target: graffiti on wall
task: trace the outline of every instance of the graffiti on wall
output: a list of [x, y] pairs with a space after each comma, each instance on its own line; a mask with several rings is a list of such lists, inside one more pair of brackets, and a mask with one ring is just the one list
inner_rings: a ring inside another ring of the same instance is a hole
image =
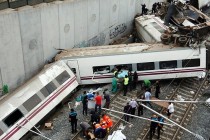
[[106, 44], [105, 43], [106, 35], [104, 33], [100, 33], [100, 34], [92, 38], [87, 41], [83, 41], [75, 45], [74, 44], [74, 48], [79, 48], [93, 46], [98, 46]]
[[124, 23], [119, 25], [118, 25], [114, 28], [110, 30], [110, 34], [108, 35], [110, 35], [110, 39], [112, 39], [118, 36], [118, 35], [123, 33], [123, 31], [124, 33], [127, 28], [126, 24]]

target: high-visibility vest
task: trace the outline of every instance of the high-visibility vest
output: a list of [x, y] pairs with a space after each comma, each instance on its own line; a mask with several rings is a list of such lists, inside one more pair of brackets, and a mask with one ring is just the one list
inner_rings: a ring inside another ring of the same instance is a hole
[[128, 85], [129, 79], [130, 78], [124, 78], [124, 85]]
[[109, 128], [113, 126], [113, 123], [111, 119], [109, 119], [105, 122], [107, 122], [107, 128]]

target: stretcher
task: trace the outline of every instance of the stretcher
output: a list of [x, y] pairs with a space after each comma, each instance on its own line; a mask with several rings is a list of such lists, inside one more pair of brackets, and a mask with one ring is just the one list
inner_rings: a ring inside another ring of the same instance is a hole
[[163, 107], [167, 109], [169, 104], [167, 103], [169, 102], [159, 101], [152, 101], [153, 100], [160, 100], [158, 99], [159, 98], [151, 97], [151, 102], [162, 107]]

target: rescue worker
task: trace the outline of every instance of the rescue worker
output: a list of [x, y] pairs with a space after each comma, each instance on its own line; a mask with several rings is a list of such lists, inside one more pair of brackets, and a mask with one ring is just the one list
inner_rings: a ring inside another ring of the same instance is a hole
[[158, 120], [160, 122], [162, 122], [160, 123], [158, 123], [157, 130], [158, 135], [157, 139], [160, 139], [160, 130], [164, 130], [161, 128], [163, 128], [163, 124], [162, 123], [164, 123], [164, 118], [160, 116], [159, 115]]
[[84, 90], [82, 99], [83, 109], [83, 113], [82, 111], [83, 115], [85, 114], [87, 116], [88, 103], [88, 99], [86, 91], [85, 92]]
[[99, 123], [95, 123], [95, 121], [93, 124], [95, 129], [94, 134], [96, 138], [101, 138], [101, 137], [103, 130], [100, 124]]
[[112, 92], [115, 93], [117, 92], [117, 78], [115, 77], [113, 77], [112, 82]]
[[106, 121], [102, 120], [104, 121], [101, 121], [101, 126], [103, 130], [102, 133], [101, 138], [105, 138], [105, 137], [107, 133], [107, 125]]
[[156, 13], [157, 3], [155, 2], [152, 6], [152, 13]]
[[98, 109], [98, 113], [100, 116], [101, 110], [102, 99], [101, 94], [100, 96], [98, 92], [96, 93], [95, 102], [96, 102], [95, 105], [95, 111], [96, 113]]
[[128, 86], [129, 80], [128, 76], [126, 74], [123, 82], [124, 90], [124, 95], [122, 96], [126, 96]]
[[145, 11], [146, 9], [146, 5], [145, 4], [141, 4], [142, 8], [142, 15], [143, 15], [147, 12]]
[[136, 86], [138, 82], [138, 76], [136, 70], [133, 75], [133, 88], [135, 91], [136, 87]]
[[71, 122], [72, 132], [72, 133], [76, 133], [77, 131], [77, 115], [76, 111], [73, 110], [75, 109], [71, 109], [71, 112], [69, 114], [69, 122]]
[[152, 121], [153, 120], [152, 122], [151, 120], [150, 128], [150, 140], [152, 140], [152, 138], [155, 133], [156, 128], [158, 124], [158, 123], [153, 121], [157, 121], [158, 121], [158, 119], [156, 115], [154, 114], [151, 118]]
[[149, 80], [145, 80], [143, 81], [144, 87], [144, 89], [150, 89], [151, 83]]
[[[131, 107], [128, 102], [126, 106], [125, 105], [123, 112], [124, 110], [124, 113], [130, 114], [131, 112]], [[124, 115], [124, 117], [125, 121], [129, 122], [129, 117], [131, 116], [127, 115]]]
[[82, 122], [81, 121], [80, 126], [82, 129], [84, 138], [85, 137], [87, 137], [87, 131], [92, 128], [91, 127], [87, 122]]
[[160, 87], [159, 81], [156, 81], [155, 90], [155, 97], [159, 99]]
[[[135, 111], [138, 106], [137, 101], [136, 103], [135, 99], [132, 99], [129, 103], [129, 104], [131, 107], [131, 114], [134, 115], [135, 115]], [[134, 118], [132, 115], [131, 118]]]
[[103, 93], [104, 94], [104, 98], [106, 101], [104, 107], [105, 108], [109, 109], [110, 101], [110, 97], [108, 93], [107, 94], [108, 89], [105, 89]]
[[[143, 115], [143, 106], [141, 104], [144, 102], [138, 102], [138, 116]], [[143, 100], [144, 98], [143, 94], [140, 98], [141, 99]]]
[[129, 80], [128, 85], [131, 92], [133, 88], [132, 82], [132, 80], [133, 82], [132, 77], [133, 79], [131, 71], [129, 69], [128, 76]]
[[107, 131], [108, 133], [110, 129], [113, 125], [113, 122], [108, 115], [104, 114], [102, 114], [102, 121], [105, 121], [107, 124]]

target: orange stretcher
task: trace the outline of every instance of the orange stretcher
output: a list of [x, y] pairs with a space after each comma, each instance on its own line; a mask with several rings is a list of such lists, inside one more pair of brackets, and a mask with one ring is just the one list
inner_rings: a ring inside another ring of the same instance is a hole
[[151, 101], [153, 103], [158, 105], [167, 109], [169, 104], [167, 103], [169, 102], [167, 102], [161, 101], [163, 102], [158, 101], [154, 102], [156, 101], [152, 101], [153, 100], [160, 100], [158, 98], [152, 97], [151, 96]]

